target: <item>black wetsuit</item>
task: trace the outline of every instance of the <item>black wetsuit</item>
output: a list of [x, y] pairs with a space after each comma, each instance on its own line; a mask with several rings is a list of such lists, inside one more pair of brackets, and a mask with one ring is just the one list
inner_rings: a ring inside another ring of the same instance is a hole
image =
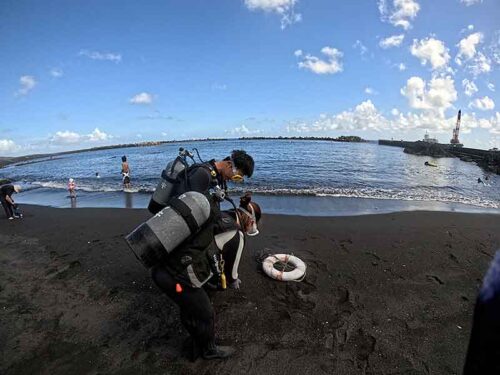
[[[193, 338], [194, 347], [203, 351], [215, 347], [214, 309], [206, 292], [202, 287], [194, 287], [175, 274], [168, 258], [166, 263], [154, 266], [151, 271], [152, 278], [156, 285], [179, 306], [181, 319], [183, 325]], [[208, 254], [209, 250], [215, 250], [214, 237], [214, 224], [220, 215], [218, 204], [212, 208], [211, 222], [206, 223], [201, 231], [191, 239], [181, 245], [169, 258], [175, 261], [181, 258], [182, 248], [187, 246], [190, 250], [197, 249]], [[214, 181], [209, 168], [200, 167], [190, 169], [188, 173], [188, 179], [186, 183], [178, 183], [174, 188], [171, 197], [176, 197], [187, 191], [195, 191], [205, 194], [213, 187]], [[177, 283], [183, 288], [181, 292], [176, 291]], [[193, 356], [198, 356], [195, 352]]]
[[13, 217], [14, 213], [12, 204], [5, 199], [8, 195], [10, 198], [15, 191], [13, 185], [9, 184], [8, 185], [4, 185], [0, 187], [0, 201], [4, 209], [7, 218]]

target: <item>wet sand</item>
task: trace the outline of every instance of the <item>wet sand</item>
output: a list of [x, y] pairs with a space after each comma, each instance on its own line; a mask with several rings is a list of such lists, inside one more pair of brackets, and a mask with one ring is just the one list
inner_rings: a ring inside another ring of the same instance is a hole
[[[240, 266], [241, 290], [215, 293], [213, 300], [220, 343], [236, 345], [238, 353], [226, 361], [188, 361], [179, 354], [187, 334], [182, 328], [176, 308], [152, 283], [147, 272], [129, 251], [122, 237], [150, 215], [144, 210], [85, 208], [75, 210], [24, 205], [25, 219], [10, 222], [1, 218], [0, 226], [0, 374], [333, 374], [461, 374], [467, 346], [475, 297], [483, 275], [500, 241], [500, 215], [429, 212], [408, 212], [350, 217], [311, 217], [264, 215], [260, 236], [250, 239]], [[262, 253], [292, 252], [308, 264], [307, 276], [301, 284], [274, 281], [263, 275], [256, 260]]]

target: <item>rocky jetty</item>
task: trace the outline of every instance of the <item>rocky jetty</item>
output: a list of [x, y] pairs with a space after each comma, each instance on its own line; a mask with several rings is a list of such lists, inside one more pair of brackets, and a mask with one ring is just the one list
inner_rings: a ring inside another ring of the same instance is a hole
[[418, 141], [413, 143], [409, 144], [404, 148], [404, 152], [409, 154], [434, 157], [436, 158], [443, 157], [454, 157], [454, 155], [449, 152], [447, 147], [439, 144], [425, 142], [421, 141]]

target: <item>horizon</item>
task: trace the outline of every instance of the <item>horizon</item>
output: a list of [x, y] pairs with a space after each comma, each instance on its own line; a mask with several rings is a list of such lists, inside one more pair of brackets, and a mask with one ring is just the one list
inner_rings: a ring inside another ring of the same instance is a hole
[[488, 149], [500, 146], [499, 78], [500, 54], [500, 2], [492, 0], [386, 0], [351, 2], [320, 0], [309, 2], [302, 0], [230, 0], [179, 2], [152, 1], [147, 3], [76, 1], [69, 4], [61, 0], [46, 2], [8, 0], [0, 4], [0, 22], [3, 40], [0, 58], [0, 157], [10, 157], [63, 152], [123, 144], [212, 138], [275, 137], [337, 137], [347, 134], [369, 140], [387, 139], [422, 140], [426, 132], [444, 145], [450, 142], [458, 110], [463, 110], [459, 139], [465, 147]]

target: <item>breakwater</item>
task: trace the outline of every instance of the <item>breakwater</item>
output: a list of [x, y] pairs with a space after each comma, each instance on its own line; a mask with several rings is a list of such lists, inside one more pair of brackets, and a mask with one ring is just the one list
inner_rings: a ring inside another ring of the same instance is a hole
[[[434, 151], [438, 148], [442, 150], [444, 154], [460, 158], [462, 160], [476, 163], [481, 167], [486, 170], [493, 173], [500, 174], [500, 151], [492, 151], [472, 148], [458, 147], [447, 144], [431, 144], [421, 141], [414, 142], [399, 140], [401, 141], [391, 140], [378, 140], [379, 145], [384, 145], [388, 146], [401, 147], [405, 149], [421, 149], [422, 153], [418, 153], [421, 155], [425, 155], [426, 148], [431, 145]], [[426, 156], [439, 157], [441, 155], [430, 154]]]

